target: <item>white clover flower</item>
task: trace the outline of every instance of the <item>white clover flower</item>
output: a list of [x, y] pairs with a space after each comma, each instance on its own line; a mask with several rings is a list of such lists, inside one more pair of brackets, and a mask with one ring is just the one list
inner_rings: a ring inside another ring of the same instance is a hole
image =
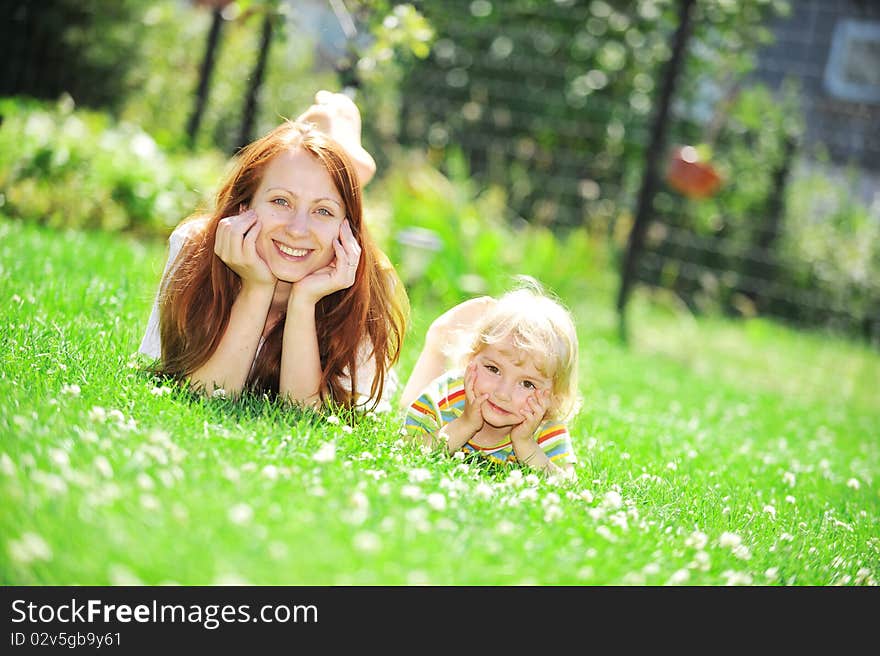
[[125, 566], [120, 564], [111, 564], [108, 568], [108, 578], [112, 586], [140, 586], [144, 585], [143, 581], [133, 572]]
[[479, 498], [488, 499], [492, 497], [494, 493], [493, 487], [486, 483], [481, 481], [475, 486], [474, 490], [474, 494]]
[[606, 492], [601, 502], [603, 507], [610, 509], [619, 509], [623, 504], [623, 500], [620, 494], [613, 490]]
[[786, 471], [783, 475], [783, 483], [791, 487], [794, 487], [796, 483], [796, 478], [794, 473]]
[[61, 389], [61, 394], [69, 395], [76, 397], [80, 395], [81, 389], [79, 385], [75, 384], [64, 384]]
[[68, 453], [61, 449], [53, 448], [48, 451], [51, 462], [59, 467], [64, 468], [69, 466], [69, 458]]
[[159, 499], [153, 495], [149, 494], [141, 494], [140, 501], [141, 505], [145, 510], [150, 511], [156, 511], [160, 509], [161, 505]]
[[355, 491], [350, 498], [351, 503], [355, 508], [362, 509], [367, 509], [369, 506], [369, 500], [367, 496], [361, 491]]
[[239, 525], [247, 524], [253, 517], [253, 510], [247, 503], [239, 503], [230, 507], [228, 511], [228, 518], [230, 522]]
[[596, 532], [602, 537], [611, 542], [616, 542], [617, 538], [607, 526], [601, 525], [596, 528]]
[[779, 572], [779, 567], [771, 567], [764, 572], [764, 576], [769, 580], [777, 580]]
[[719, 538], [719, 545], [723, 547], [737, 548], [742, 542], [742, 538], [738, 535], [734, 533], [728, 532], [723, 532]]
[[537, 475], [533, 473], [530, 473], [524, 477], [524, 483], [528, 485], [534, 487], [536, 486], [541, 482]]
[[763, 512], [765, 512], [770, 515], [772, 519], [776, 519], [776, 510], [774, 506], [769, 504], [763, 506]]
[[516, 528], [514, 524], [508, 520], [502, 520], [496, 525], [495, 532], [499, 535], [508, 535], [514, 533]]
[[700, 550], [704, 549], [708, 543], [708, 536], [701, 531], [696, 530], [688, 536], [685, 541], [685, 545]]
[[593, 502], [594, 496], [592, 492], [587, 489], [585, 489], [580, 492], [579, 497], [584, 500], [588, 504]]
[[686, 583], [690, 576], [690, 572], [686, 569], [683, 568], [678, 570], [672, 574], [667, 582], [667, 585], [681, 585]]
[[464, 451], [459, 450], [454, 453], [453, 456], [454, 459], [462, 461], [465, 459], [465, 455]]
[[377, 535], [371, 532], [365, 531], [361, 531], [354, 536], [353, 541], [354, 548], [359, 551], [367, 553], [374, 553], [380, 550], [381, 546], [381, 541]]
[[518, 495], [520, 500], [525, 501], [533, 501], [537, 500], [538, 496], [537, 492], [534, 488], [526, 487], [521, 490]]
[[95, 422], [104, 422], [106, 418], [106, 412], [104, 408], [100, 406], [93, 406], [89, 412], [88, 417], [90, 421]]
[[16, 471], [15, 465], [11, 458], [5, 452], [0, 455], [0, 472], [8, 476], [14, 475]]
[[112, 478], [114, 473], [112, 467], [107, 459], [103, 456], [99, 456], [95, 458], [95, 459], [93, 464], [100, 474], [106, 478]]
[[341, 425], [341, 429], [343, 433], [349, 434], [353, 433], [353, 428], [349, 425]]
[[736, 572], [732, 570], [726, 570], [721, 575], [727, 579], [725, 585], [729, 586], [746, 585], [752, 585], [753, 580], [750, 574], [742, 572]]
[[734, 556], [742, 560], [749, 560], [751, 557], [751, 553], [749, 549], [746, 545], [741, 544], [733, 548], [732, 552]]
[[335, 460], [336, 456], [336, 446], [334, 442], [324, 442], [312, 456], [313, 460], [320, 463], [326, 463]]
[[136, 478], [137, 485], [144, 490], [152, 490], [155, 486], [153, 479], [149, 475], [144, 472], [140, 472]]
[[509, 473], [506, 480], [507, 483], [515, 487], [522, 485], [523, 481], [523, 472], [519, 469], [512, 469]]
[[416, 485], [410, 485], [405, 485], [401, 487], [400, 493], [402, 497], [414, 500], [419, 500], [422, 496], [422, 492], [421, 488]]
[[564, 513], [559, 505], [550, 505], [545, 507], [544, 518], [544, 522], [551, 522], [563, 516]]
[[858, 490], [860, 487], [860, 481], [856, 478], [849, 478], [846, 483], [847, 487], [848, 487], [854, 490]]
[[52, 550], [48, 543], [39, 534], [32, 532], [26, 532], [18, 539], [9, 540], [7, 547], [9, 554], [13, 560], [22, 564], [27, 564], [31, 562], [41, 560], [46, 561], [51, 560], [53, 555]]
[[408, 475], [410, 482], [417, 483], [424, 482], [431, 479], [432, 475], [429, 469], [423, 468], [414, 468], [409, 471]]
[[427, 496], [426, 502], [429, 506], [435, 510], [442, 511], [446, 509], [447, 503], [446, 497], [442, 494], [438, 493], [432, 493]]
[[272, 464], [267, 464], [261, 471], [261, 475], [266, 478], [270, 480], [275, 480], [279, 477], [279, 472], [278, 467]]
[[152, 395], [157, 396], [161, 396], [171, 394], [174, 392], [170, 387], [162, 386], [154, 386], [150, 391]]
[[339, 417], [335, 415], [330, 415], [325, 418], [327, 423], [334, 425], [338, 425], [341, 423]]
[[227, 398], [227, 393], [224, 388], [216, 388], [212, 391], [211, 396], [213, 398]]
[[677, 464], [674, 462], [668, 462], [666, 466], [667, 469], [672, 471], [676, 471], [677, 469]]
[[785, 501], [790, 504], [796, 504], [796, 499], [793, 495], [788, 495], [785, 497]]

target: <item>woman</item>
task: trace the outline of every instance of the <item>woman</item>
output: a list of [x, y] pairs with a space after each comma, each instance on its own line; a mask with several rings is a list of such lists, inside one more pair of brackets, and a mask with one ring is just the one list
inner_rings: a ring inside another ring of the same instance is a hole
[[[408, 303], [404, 289], [391, 264], [373, 242], [362, 216], [361, 185], [354, 162], [340, 145], [311, 123], [287, 121], [237, 154], [234, 167], [218, 191], [214, 211], [208, 216], [194, 215], [175, 230], [157, 302], [158, 331], [149, 327], [140, 351], [161, 359], [158, 372], [188, 381], [211, 394], [221, 389], [233, 397], [244, 391], [276, 394], [297, 404], [314, 407], [330, 400], [345, 407], [385, 405], [390, 392], [389, 374], [398, 357], [406, 323]], [[337, 121], [336, 132], [351, 151], [359, 149], [362, 179], [373, 173], [363, 166], [365, 152], [359, 146], [359, 119]]]

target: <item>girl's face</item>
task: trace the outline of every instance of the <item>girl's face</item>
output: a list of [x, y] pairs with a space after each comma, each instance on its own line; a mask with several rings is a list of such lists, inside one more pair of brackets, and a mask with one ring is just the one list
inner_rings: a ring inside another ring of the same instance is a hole
[[256, 242], [256, 250], [279, 280], [294, 283], [332, 262], [335, 257], [333, 242], [340, 236], [340, 227], [346, 215], [346, 209], [343, 200], [326, 169], [314, 156], [299, 148], [282, 152], [269, 163], [262, 180], [251, 202], [250, 208], [255, 210], [262, 226]]
[[522, 422], [526, 418], [525, 411], [528, 398], [543, 390], [552, 390], [552, 379], [539, 371], [535, 364], [533, 356], [515, 347], [510, 336], [496, 344], [484, 346], [474, 357], [476, 365], [476, 377], [474, 387], [477, 396], [488, 394], [489, 398], [483, 403], [482, 412], [485, 421], [496, 428], [513, 426]]

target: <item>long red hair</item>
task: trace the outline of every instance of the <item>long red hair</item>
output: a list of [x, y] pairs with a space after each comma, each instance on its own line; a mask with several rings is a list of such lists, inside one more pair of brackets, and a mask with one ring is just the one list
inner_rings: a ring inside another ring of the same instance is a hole
[[[185, 379], [212, 356], [227, 328], [233, 302], [241, 288], [241, 279], [213, 252], [218, 221], [240, 212], [241, 205], [249, 206], [270, 161], [285, 150], [300, 148], [312, 155], [326, 168], [344, 202], [352, 232], [363, 250], [353, 286], [321, 298], [316, 308], [317, 333], [322, 371], [320, 392], [323, 402], [329, 398], [345, 407], [355, 406], [359, 372], [358, 367], [359, 351], [364, 345], [376, 364], [368, 402], [374, 406], [381, 399], [389, 369], [399, 357], [409, 309], [406, 292], [392, 265], [373, 241], [363, 219], [361, 191], [353, 165], [343, 149], [324, 134], [306, 125], [287, 121], [240, 151], [233, 161], [233, 167], [217, 193], [213, 212], [207, 217], [196, 213], [186, 220], [206, 219], [204, 228], [185, 244], [161, 287], [160, 326], [162, 349], [161, 373]], [[245, 387], [252, 392], [278, 394], [279, 386], [284, 316], [271, 330], [259, 352]]]

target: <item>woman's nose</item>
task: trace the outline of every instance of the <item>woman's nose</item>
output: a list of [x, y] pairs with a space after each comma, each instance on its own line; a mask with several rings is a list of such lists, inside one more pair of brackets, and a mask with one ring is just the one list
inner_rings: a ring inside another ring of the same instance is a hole
[[293, 209], [289, 214], [287, 222], [287, 230], [293, 234], [308, 234], [309, 226], [308, 222], [309, 220], [307, 212], [297, 209]]

